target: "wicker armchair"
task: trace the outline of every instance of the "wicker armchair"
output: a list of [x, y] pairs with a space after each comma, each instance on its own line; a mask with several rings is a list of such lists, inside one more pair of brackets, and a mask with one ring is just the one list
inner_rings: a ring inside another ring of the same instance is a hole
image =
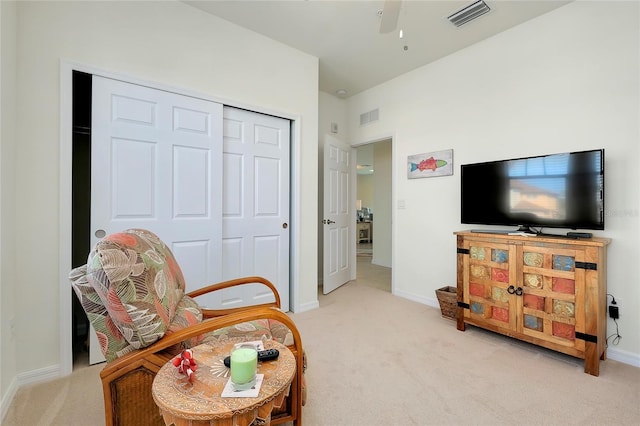
[[[296, 358], [297, 370], [286, 403], [272, 414], [272, 425], [286, 422], [301, 423], [302, 407], [306, 394], [303, 374], [305, 365], [300, 335], [291, 318], [280, 310], [280, 297], [274, 285], [263, 277], [246, 277], [211, 285], [186, 294], [182, 273], [171, 252], [155, 234], [142, 229], [133, 229], [110, 235], [99, 242], [89, 255], [87, 264], [72, 271], [69, 276], [74, 290], [95, 330], [107, 362], [100, 374], [103, 388], [106, 425], [165, 425], [151, 394], [152, 381], [161, 367], [184, 348], [194, 346], [206, 340], [236, 338], [245, 340], [274, 339], [287, 346]], [[245, 284], [260, 284], [269, 288], [275, 297], [273, 302], [241, 308], [217, 310], [202, 309], [193, 299], [201, 295]]]

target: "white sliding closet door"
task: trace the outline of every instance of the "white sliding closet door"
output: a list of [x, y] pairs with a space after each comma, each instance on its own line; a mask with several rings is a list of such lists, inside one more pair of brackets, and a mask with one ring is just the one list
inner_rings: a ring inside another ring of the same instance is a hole
[[[289, 310], [289, 271], [290, 159], [290, 120], [224, 106], [224, 126], [223, 268], [223, 278], [228, 279], [240, 276], [258, 275], [267, 278], [275, 284], [280, 294], [283, 310]], [[263, 285], [245, 286], [242, 290], [229, 289], [224, 296], [223, 305], [229, 307], [273, 301]]]
[[[217, 103], [93, 75], [92, 87], [91, 238], [92, 245], [105, 235], [134, 227], [149, 229], [157, 234], [170, 247], [183, 271], [188, 291], [223, 280], [258, 274], [269, 279], [278, 287], [284, 311], [289, 309], [289, 183], [290, 120], [223, 106]], [[262, 287], [255, 285], [238, 289], [228, 289], [198, 298], [199, 304], [212, 308], [232, 307], [274, 300]], [[90, 364], [103, 360], [94, 331], [91, 335]]]
[[[148, 229], [155, 233], [170, 247], [183, 271], [188, 291], [219, 281], [222, 276], [222, 125], [222, 105], [216, 103], [110, 79], [94, 76], [92, 87], [92, 123], [91, 220], [92, 246], [104, 235], [135, 227]], [[199, 303], [209, 306], [219, 304], [220, 300], [198, 298]], [[93, 356], [98, 346], [91, 344]]]

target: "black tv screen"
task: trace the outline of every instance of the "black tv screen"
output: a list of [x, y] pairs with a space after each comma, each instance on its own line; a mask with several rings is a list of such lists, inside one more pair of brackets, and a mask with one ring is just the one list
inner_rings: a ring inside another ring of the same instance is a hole
[[467, 224], [518, 226], [523, 230], [540, 227], [598, 230], [604, 230], [604, 149], [555, 154], [472, 164], [461, 165], [461, 222]]

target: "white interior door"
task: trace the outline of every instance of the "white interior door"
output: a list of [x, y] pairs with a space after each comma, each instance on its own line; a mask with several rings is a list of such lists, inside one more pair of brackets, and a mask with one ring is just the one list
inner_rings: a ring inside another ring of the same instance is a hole
[[[225, 106], [224, 110], [223, 219], [223, 279], [257, 275], [265, 277], [274, 283], [280, 295], [283, 310], [289, 310], [289, 270], [290, 158], [290, 124], [289, 120]], [[225, 308], [271, 301], [274, 299], [263, 285], [224, 290], [222, 304]]]
[[[219, 281], [222, 277], [222, 134], [222, 105], [216, 103], [110, 79], [94, 76], [92, 86], [91, 236], [93, 245], [106, 234], [137, 227], [152, 230], [170, 247], [184, 273], [188, 291]], [[96, 362], [100, 361], [101, 355], [97, 345], [91, 344], [90, 357]], [[218, 300], [199, 298], [199, 302], [207, 306], [217, 305]]]
[[351, 195], [352, 181], [352, 169], [351, 148], [337, 139], [326, 134], [324, 145], [324, 172], [323, 239], [323, 293], [327, 294], [352, 279], [355, 273], [354, 265], [355, 249], [353, 245], [355, 240], [354, 228], [355, 224], [355, 201]]

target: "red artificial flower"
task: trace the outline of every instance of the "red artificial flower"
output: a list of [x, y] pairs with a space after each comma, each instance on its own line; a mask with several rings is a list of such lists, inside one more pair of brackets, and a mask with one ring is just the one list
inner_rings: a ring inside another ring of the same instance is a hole
[[172, 360], [172, 364], [177, 367], [179, 372], [187, 375], [189, 381], [192, 382], [193, 381], [194, 373], [197, 369], [196, 361], [193, 357], [193, 352], [189, 349], [185, 349], [187, 350], [183, 350], [181, 354], [177, 356]]

